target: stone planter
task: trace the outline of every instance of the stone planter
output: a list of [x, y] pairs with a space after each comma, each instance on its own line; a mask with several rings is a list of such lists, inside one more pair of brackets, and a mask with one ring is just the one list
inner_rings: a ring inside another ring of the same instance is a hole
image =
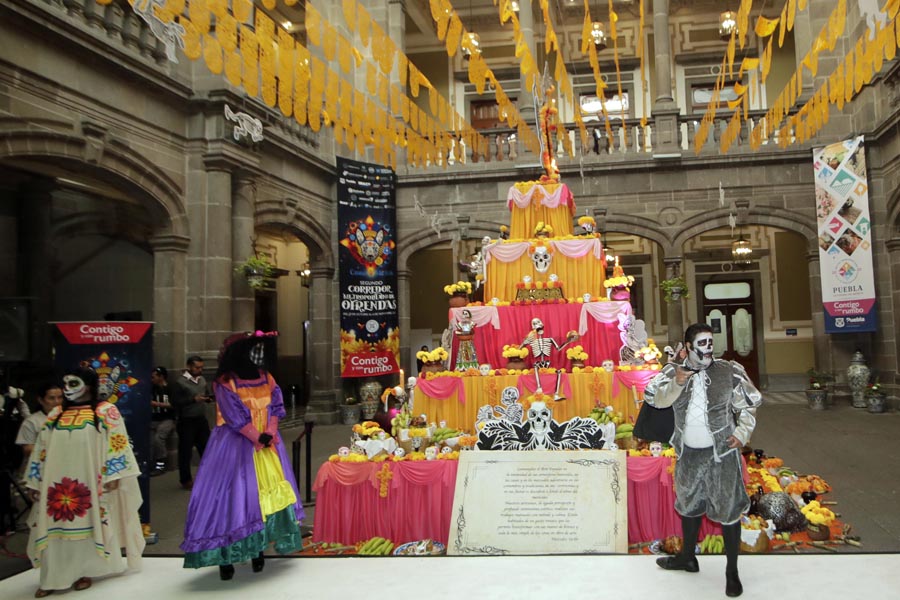
[[869, 413], [885, 413], [886, 395], [882, 393], [871, 393], [866, 395], [866, 407]]
[[467, 294], [463, 293], [454, 293], [449, 299], [449, 306], [452, 308], [464, 307], [468, 305], [469, 300]]
[[808, 389], [806, 392], [808, 403], [808, 407], [812, 410], [826, 410], [827, 393], [827, 389]]
[[344, 425], [353, 425], [359, 423], [361, 418], [362, 410], [360, 404], [342, 404], [340, 407], [341, 420]]

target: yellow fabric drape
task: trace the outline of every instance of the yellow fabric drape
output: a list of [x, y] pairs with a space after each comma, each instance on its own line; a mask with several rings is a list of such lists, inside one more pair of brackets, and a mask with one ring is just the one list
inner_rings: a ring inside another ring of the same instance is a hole
[[540, 221], [551, 226], [556, 236], [572, 235], [573, 230], [571, 205], [554, 208], [550, 208], [540, 203], [536, 193], [528, 207], [521, 209], [514, 205], [511, 212], [510, 229], [510, 238], [515, 239], [529, 239], [534, 237], [534, 229]]
[[[518, 375], [497, 376], [489, 377], [462, 377], [467, 400], [464, 404], [459, 402], [456, 392], [448, 399], [433, 398], [424, 393], [420, 388], [416, 388], [414, 400], [416, 413], [424, 413], [433, 422], [446, 421], [447, 426], [471, 431], [476, 419], [478, 408], [486, 404], [499, 405], [502, 388], [517, 385]], [[586, 417], [598, 401], [612, 406], [616, 412], [621, 412], [626, 419], [636, 418], [640, 408], [635, 403], [632, 390], [623, 385], [619, 385], [619, 394], [613, 398], [613, 374], [598, 370], [593, 373], [570, 373], [571, 397], [564, 401], [556, 402], [551, 406], [554, 419], [561, 422], [576, 416]]]
[[285, 479], [281, 463], [274, 447], [267, 447], [253, 453], [261, 513], [264, 521], [267, 517], [296, 503], [297, 499], [292, 487]]
[[556, 274], [563, 288], [564, 295], [568, 297], [578, 297], [588, 292], [595, 296], [606, 296], [606, 291], [603, 286], [605, 265], [604, 260], [595, 258], [592, 253], [584, 257], [574, 259], [564, 256], [560, 251], [554, 251], [550, 268], [546, 273], [540, 274], [535, 269], [528, 251], [514, 261], [507, 263], [492, 258], [489, 267], [489, 275], [485, 285], [485, 298], [497, 298], [507, 301], [515, 300], [516, 293], [516, 285], [522, 282], [522, 277], [529, 274], [534, 282], [547, 282], [550, 274]]

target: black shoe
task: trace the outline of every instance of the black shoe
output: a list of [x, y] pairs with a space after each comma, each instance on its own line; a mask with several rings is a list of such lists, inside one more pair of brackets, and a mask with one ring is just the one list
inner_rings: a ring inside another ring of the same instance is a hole
[[695, 573], [699, 571], [699, 564], [695, 555], [685, 559], [682, 555], [677, 555], [673, 556], [663, 557], [657, 559], [657, 565], [662, 568], [668, 570], [683, 570], [687, 572]]
[[257, 557], [252, 559], [251, 562], [252, 567], [252, 571], [256, 573], [263, 571], [265, 563], [265, 559], [263, 553], [259, 553], [261, 554]]
[[230, 580], [233, 578], [235, 571], [234, 567], [231, 563], [227, 565], [220, 565], [219, 568], [220, 579], [225, 581]]
[[730, 572], [726, 570], [726, 595], [729, 597], [737, 597], [742, 595], [743, 589], [737, 571]]

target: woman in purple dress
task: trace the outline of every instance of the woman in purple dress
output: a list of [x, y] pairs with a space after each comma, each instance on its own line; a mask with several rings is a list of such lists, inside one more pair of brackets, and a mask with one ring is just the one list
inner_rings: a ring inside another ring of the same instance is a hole
[[185, 552], [184, 567], [191, 568], [218, 565], [222, 580], [232, 579], [235, 563], [251, 560], [253, 572], [263, 571], [264, 563], [263, 552], [271, 543], [280, 555], [301, 550], [299, 522], [304, 515], [285, 445], [278, 433], [278, 422], [285, 414], [281, 390], [265, 367], [267, 351], [277, 332], [236, 333], [225, 340], [219, 354], [219, 366], [214, 384], [217, 410], [217, 423], [200, 463], [189, 503], [184, 542], [181, 547]]

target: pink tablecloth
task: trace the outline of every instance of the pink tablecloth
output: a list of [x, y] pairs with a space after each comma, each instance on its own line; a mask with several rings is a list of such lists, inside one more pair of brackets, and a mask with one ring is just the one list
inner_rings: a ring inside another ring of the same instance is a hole
[[[314, 542], [337, 542], [351, 544], [377, 536], [388, 538], [397, 544], [428, 538], [447, 544], [458, 461], [405, 461], [397, 463], [324, 463], [319, 469], [314, 486], [317, 493], [313, 537]], [[681, 535], [680, 520], [673, 507], [675, 498], [669, 468], [673, 462], [670, 458], [627, 457], [628, 494], [628, 543], [646, 542], [672, 535]], [[386, 498], [379, 495], [385, 464], [391, 474]], [[718, 525], [704, 519], [699, 539], [707, 534], [720, 532]]]

